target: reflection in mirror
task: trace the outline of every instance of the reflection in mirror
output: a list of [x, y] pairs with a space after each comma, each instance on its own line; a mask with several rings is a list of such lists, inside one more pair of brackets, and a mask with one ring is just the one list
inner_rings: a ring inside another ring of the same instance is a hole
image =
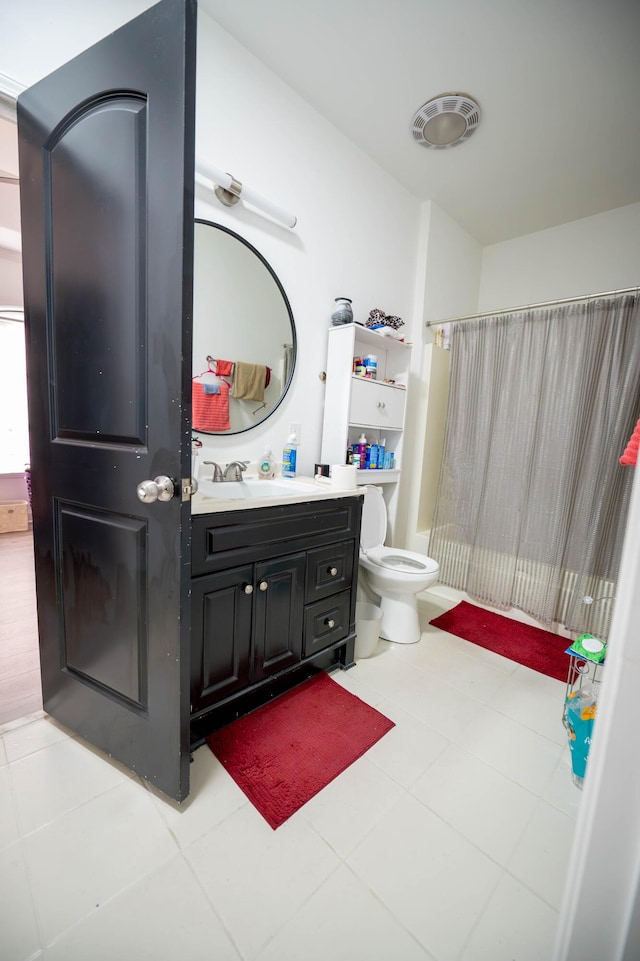
[[277, 407], [284, 397], [292, 378], [296, 353], [295, 328], [290, 304], [277, 276], [262, 255], [249, 243], [229, 229], [207, 221], [196, 220], [194, 242], [193, 412], [192, 425], [195, 433], [233, 434], [245, 431], [264, 421]]

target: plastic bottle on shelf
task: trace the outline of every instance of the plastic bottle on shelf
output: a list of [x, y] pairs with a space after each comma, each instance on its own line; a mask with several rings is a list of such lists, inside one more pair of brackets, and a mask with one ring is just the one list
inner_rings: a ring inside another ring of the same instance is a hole
[[377, 355], [369, 354], [364, 357], [365, 375], [368, 379], [377, 379]]
[[378, 443], [377, 469], [384, 469], [385, 465], [386, 447], [386, 438], [381, 438]]
[[357, 442], [357, 445], [353, 452], [359, 456], [359, 468], [364, 469], [366, 465], [366, 461], [367, 439], [363, 432]]

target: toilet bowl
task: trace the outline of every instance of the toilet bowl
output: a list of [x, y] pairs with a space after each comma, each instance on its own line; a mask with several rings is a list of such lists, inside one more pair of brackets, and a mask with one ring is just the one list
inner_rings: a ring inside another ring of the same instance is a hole
[[398, 643], [415, 643], [420, 639], [421, 633], [417, 609], [417, 594], [438, 580], [439, 568], [437, 562], [423, 554], [384, 546], [387, 524], [387, 512], [382, 492], [379, 487], [365, 486], [362, 521], [359, 561], [365, 582], [378, 597], [383, 616], [380, 632], [382, 638]]

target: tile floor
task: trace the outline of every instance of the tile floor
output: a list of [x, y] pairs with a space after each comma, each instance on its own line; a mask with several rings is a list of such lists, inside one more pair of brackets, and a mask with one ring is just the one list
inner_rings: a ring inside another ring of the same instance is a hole
[[274, 833], [204, 746], [194, 753], [191, 797], [183, 812], [151, 792], [144, 784], [38, 712], [0, 728], [0, 956], [3, 961], [112, 961], [118, 959], [258, 961], [549, 961], [580, 792], [573, 786], [561, 714], [565, 686], [431, 627], [428, 620], [454, 604], [428, 592], [420, 603], [424, 634], [419, 644], [403, 647], [380, 642], [376, 654], [347, 672], [332, 674], [336, 681], [395, 720], [396, 728]]

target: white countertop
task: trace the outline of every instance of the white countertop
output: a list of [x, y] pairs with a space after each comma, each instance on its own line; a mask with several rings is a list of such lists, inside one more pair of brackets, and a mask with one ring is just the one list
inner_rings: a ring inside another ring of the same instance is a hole
[[[246, 478], [247, 482], [257, 491], [260, 484], [264, 484], [265, 496], [256, 493], [248, 497], [224, 496], [232, 490], [237, 491], [243, 482], [221, 482], [214, 484], [206, 483], [206, 493], [202, 490], [205, 486], [201, 481], [201, 488], [191, 497], [191, 514], [195, 515], [234, 510], [245, 510], [294, 503], [300, 503], [316, 500], [334, 499], [349, 496], [362, 496], [364, 492], [362, 488], [344, 489], [333, 487], [330, 481], [317, 481], [312, 477], [297, 477], [291, 480], [280, 477], [274, 478], [272, 491], [269, 487], [270, 481], [261, 481], [255, 474]], [[286, 489], [287, 484], [291, 484], [291, 494]], [[215, 495], [210, 492], [215, 489]]]

